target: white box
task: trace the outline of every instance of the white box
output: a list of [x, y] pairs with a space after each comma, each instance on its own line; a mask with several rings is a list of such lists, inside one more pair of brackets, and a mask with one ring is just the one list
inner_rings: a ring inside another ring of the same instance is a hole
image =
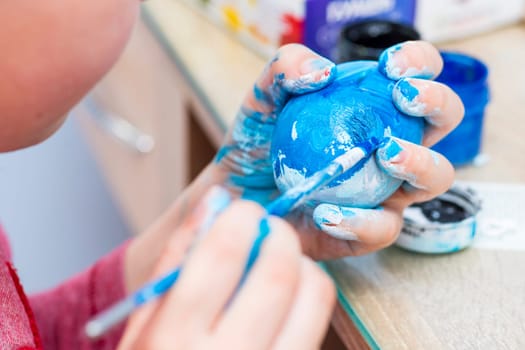
[[415, 20], [415, 26], [421, 34], [423, 39], [433, 42], [439, 42], [454, 39], [458, 39], [495, 29], [500, 26], [516, 22], [523, 18], [525, 7], [525, 0], [426, 0], [417, 0]]

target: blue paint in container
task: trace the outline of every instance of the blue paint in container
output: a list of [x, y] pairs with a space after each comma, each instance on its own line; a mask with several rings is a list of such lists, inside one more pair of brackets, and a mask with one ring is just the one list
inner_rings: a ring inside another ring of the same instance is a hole
[[458, 127], [437, 144], [431, 147], [436, 151], [446, 156], [454, 166], [460, 166], [468, 164], [479, 154], [481, 146], [484, 116], [485, 107], [489, 101], [489, 89], [487, 81], [488, 73], [488, 68], [483, 62], [471, 56], [462, 53], [452, 52], [440, 52], [444, 62], [444, 67], [442, 73], [438, 76], [436, 80], [450, 86], [460, 97], [465, 107], [465, 114], [464, 118]]

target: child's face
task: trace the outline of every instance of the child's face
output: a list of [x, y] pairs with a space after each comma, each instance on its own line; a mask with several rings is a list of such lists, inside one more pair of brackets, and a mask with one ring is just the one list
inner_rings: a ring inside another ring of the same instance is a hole
[[101, 78], [113, 65], [125, 47], [138, 14], [140, 3], [136, 0], [88, 1], [51, 0], [44, 2], [26, 1], [0, 1], [0, 21], [2, 27], [0, 37], [0, 152], [10, 151], [30, 146], [42, 141], [51, 135], [60, 127], [69, 111]]
[[11, 151], [31, 146], [43, 141], [53, 134], [62, 124], [66, 118], [66, 114], [61, 115], [19, 115], [0, 118], [0, 152]]

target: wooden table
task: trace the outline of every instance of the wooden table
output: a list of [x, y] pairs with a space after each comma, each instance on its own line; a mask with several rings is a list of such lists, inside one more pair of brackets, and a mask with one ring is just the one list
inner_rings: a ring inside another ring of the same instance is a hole
[[[513, 251], [469, 249], [456, 254], [435, 256], [413, 254], [394, 247], [363, 257], [352, 257], [326, 263], [325, 267], [337, 283], [340, 303], [334, 316], [334, 322], [339, 334], [348, 347], [365, 347], [391, 349], [519, 349], [525, 348], [525, 253]], [[175, 0], [156, 0], [145, 4], [144, 20], [184, 75], [194, 95], [194, 101], [203, 112], [200, 122], [214, 144], [218, 145], [226, 128], [232, 121], [243, 97], [265, 64], [264, 60], [241, 45], [233, 38]], [[490, 159], [485, 166], [461, 168], [457, 173], [458, 179], [506, 182], [525, 182], [525, 114], [523, 110], [525, 98], [525, 46], [525, 26], [515, 25], [469, 39], [440, 45], [444, 49], [455, 49], [475, 55], [487, 63], [490, 69], [491, 102], [487, 110], [483, 151]]]

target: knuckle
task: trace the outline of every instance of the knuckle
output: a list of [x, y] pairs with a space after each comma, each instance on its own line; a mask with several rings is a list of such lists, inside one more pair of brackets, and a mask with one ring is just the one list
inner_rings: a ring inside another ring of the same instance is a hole
[[153, 331], [154, 332], [149, 332], [144, 336], [142, 336], [132, 348], [134, 350], [154, 350], [152, 349], [158, 350], [167, 349], [167, 344], [170, 344], [164, 338], [161, 334], [161, 332], [157, 332]]
[[177, 317], [183, 318], [187, 318], [191, 317], [191, 311], [196, 307], [202, 302], [199, 298], [201, 298], [200, 294], [195, 292], [195, 288], [193, 288], [193, 281], [188, 281], [188, 279], [184, 279], [184, 271], [183, 271], [180, 284], [176, 284], [173, 288], [172, 292], [176, 301], [178, 305], [183, 305], [177, 311]]
[[[431, 158], [428, 153], [428, 149], [424, 147], [409, 145], [412, 149], [410, 153], [412, 155], [407, 159], [406, 168], [407, 172], [414, 174], [417, 178], [419, 174], [421, 174], [433, 168], [433, 163], [431, 165]], [[430, 169], [429, 166], [432, 166]]]
[[218, 236], [224, 236], [229, 237], [233, 236], [246, 235], [252, 236], [257, 225], [264, 213], [264, 209], [258, 204], [252, 201], [238, 200], [231, 204], [229, 208], [221, 215], [220, 215], [212, 229], [214, 231], [218, 231]]
[[331, 307], [335, 304], [336, 298], [336, 290], [335, 285], [331, 278], [325, 273], [317, 266], [313, 262], [309, 261], [308, 263], [312, 266], [312, 280], [314, 288], [317, 290], [317, 295], [319, 296], [319, 300], [323, 302], [327, 307]]
[[240, 217], [246, 217], [247, 219], [255, 221], [259, 219], [265, 212], [264, 208], [259, 204], [254, 201], [244, 200], [236, 200], [231, 207], [232, 211], [230, 215], [234, 216], [238, 219]]
[[262, 207], [254, 202], [239, 200], [233, 203], [218, 219], [216, 223], [211, 230], [210, 235], [202, 249], [206, 249], [206, 259], [210, 259], [215, 264], [228, 264], [237, 263], [244, 259], [255, 236], [258, 228], [259, 223], [264, 211]]
[[265, 275], [265, 284], [273, 290], [282, 291], [288, 291], [291, 287], [297, 283], [298, 275], [298, 266], [297, 259], [292, 259], [289, 257], [285, 257], [287, 258], [275, 260], [267, 265], [267, 272]]
[[296, 283], [298, 276], [300, 258], [301, 260], [300, 249], [291, 245], [296, 245], [295, 240], [283, 239], [280, 232], [274, 232], [276, 233], [269, 237], [263, 249], [265, 249], [267, 257], [264, 267], [265, 271], [264, 275], [268, 285], [272, 286], [274, 288], [289, 288], [290, 285]]
[[239, 243], [238, 235], [233, 234], [229, 234], [227, 232], [216, 235], [213, 246], [210, 246], [209, 257], [213, 261], [218, 264], [229, 264], [243, 259], [247, 246]]

